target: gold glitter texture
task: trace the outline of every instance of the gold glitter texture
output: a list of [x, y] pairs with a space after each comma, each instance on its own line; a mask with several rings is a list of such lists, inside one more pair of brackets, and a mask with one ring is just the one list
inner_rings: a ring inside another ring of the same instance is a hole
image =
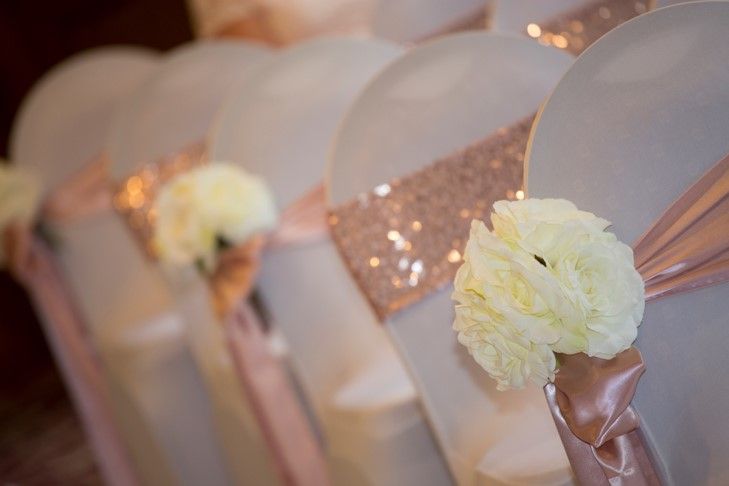
[[163, 184], [175, 176], [205, 163], [205, 143], [196, 143], [180, 151], [143, 165], [119, 184], [113, 198], [114, 208], [121, 216], [142, 248], [145, 255], [156, 260], [156, 253], [152, 243], [155, 219], [154, 204], [155, 197]]
[[354, 278], [381, 320], [421, 299], [452, 281], [460, 262], [473, 218], [485, 219], [494, 201], [522, 196], [523, 157], [534, 115], [501, 130], [492, 135], [405, 177], [378, 186], [370, 192], [362, 194], [330, 211], [329, 222], [333, 239]]
[[598, 0], [567, 12], [540, 24], [531, 22], [527, 25], [525, 30], [528, 36], [536, 39], [542, 44], [567, 50], [573, 54], [578, 55], [591, 44], [611, 30], [626, 21], [645, 12], [653, 7], [653, 0], [638, 1], [634, 0]]

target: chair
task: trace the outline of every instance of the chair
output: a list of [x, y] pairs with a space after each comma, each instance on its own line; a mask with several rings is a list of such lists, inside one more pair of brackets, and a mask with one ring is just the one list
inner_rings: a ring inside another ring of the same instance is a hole
[[[446, 484], [450, 481], [418, 408], [418, 402], [412, 384], [384, 334], [363, 302], [346, 300], [355, 288], [339, 261], [332, 243], [328, 240], [271, 251], [265, 256], [258, 291], [271, 317], [272, 327], [279, 329], [288, 342], [291, 363], [320, 426], [329, 453], [333, 479], [336, 484], [404, 485], [409, 484]], [[332, 138], [345, 111], [375, 73], [402, 53], [399, 47], [382, 41], [335, 38], [308, 42], [286, 50], [236, 89], [220, 114], [210, 146], [210, 155], [213, 160], [232, 160], [269, 181], [280, 208], [284, 208], [320, 183]]]
[[[381, 72], [360, 96], [343, 122], [333, 148], [329, 176], [330, 204], [336, 207], [377, 186], [425, 167], [435, 160], [534, 113], [573, 61], [569, 54], [522, 38], [484, 33], [471, 33], [446, 37], [416, 48]], [[570, 482], [569, 467], [540, 389], [501, 393], [456, 340], [456, 334], [451, 328], [454, 316], [450, 285], [387, 319], [384, 325], [413, 376], [430, 423], [458, 484], [565, 484]], [[348, 290], [341, 305], [352, 307], [364, 305], [364, 298], [359, 292]]]
[[[23, 103], [14, 124], [10, 144], [10, 155], [17, 165], [31, 171], [41, 178], [43, 187], [50, 189], [62, 183], [87, 164], [103, 150], [113, 113], [119, 103], [148, 76], [158, 63], [157, 54], [147, 50], [115, 47], [98, 49], [77, 55], [51, 70], [33, 89]], [[86, 321], [92, 344], [103, 355], [104, 374], [115, 409], [115, 418], [141, 480], [146, 484], [171, 484], [175, 481], [164, 453], [150, 433], [148, 419], [125, 387], [116, 379], [103, 347], [105, 328], [113, 304], [119, 293], [114, 280], [109, 278], [104, 265], [110, 257], [107, 227], [117, 215], [107, 212], [54, 226], [58, 241], [56, 254], [82, 314]]]
[[[244, 456], [234, 454], [229, 444], [221, 445], [214, 426], [226, 412], [220, 410], [214, 396], [209, 397], [197, 366], [196, 348], [189, 346], [184, 319], [180, 316], [170, 284], [153, 260], [148, 258], [120, 216], [113, 219], [114, 257], [102, 264], [108, 275], [116, 275], [115, 286], [124, 290], [117, 295], [114, 308], [107, 310], [107, 324], [111, 330], [107, 338], [107, 348], [113, 357], [119, 378], [132, 390], [150, 417], [150, 426], [165, 449], [182, 484], [227, 484], [242, 477], [254, 479], [269, 478], [261, 452]], [[241, 43], [198, 43], [180, 47], [171, 52], [148, 80], [134, 91], [116, 113], [107, 146], [115, 181], [121, 182], [143, 164], [202, 140], [230, 84], [245, 76], [268, 55], [264, 49]], [[256, 449], [244, 440], [247, 430], [242, 428], [235, 445]], [[139, 367], [131, 366], [134, 362], [143, 363]]]
[[[699, 2], [669, 7], [641, 17], [609, 33], [580, 58], [559, 83], [543, 111], [534, 133], [528, 160], [528, 194], [534, 197], [562, 197], [613, 222], [612, 230], [626, 243], [634, 242], [682, 192], [728, 152], [729, 97], [725, 88], [729, 79], [729, 52], [723, 33], [729, 20], [729, 2]], [[727, 375], [715, 372], [727, 367], [725, 345], [729, 338], [726, 322], [729, 308], [727, 283], [648, 302], [636, 343], [648, 368], [639, 383], [633, 404], [641, 419], [641, 427], [666, 485], [723, 484], [729, 480], [729, 424], [723, 417], [729, 403]]]

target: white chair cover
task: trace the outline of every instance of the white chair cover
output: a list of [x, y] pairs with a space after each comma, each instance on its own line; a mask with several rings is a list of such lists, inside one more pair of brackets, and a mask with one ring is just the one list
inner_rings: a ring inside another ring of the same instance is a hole
[[[129, 272], [127, 279], [138, 286], [123, 304], [134, 309], [137, 314], [121, 322], [126, 334], [115, 337], [114, 346], [122, 349], [131, 339], [135, 345], [147, 343], [147, 353], [158, 360], [163, 341], [154, 339], [155, 322], [165, 322], [169, 351], [156, 370], [161, 382], [155, 385], [171, 397], [153, 407], [166, 419], [159, 421], [168, 427], [160, 437], [171, 455], [183, 481], [187, 484], [223, 484], [230, 481], [259, 484], [270, 482], [272, 473], [267, 462], [265, 450], [245, 403], [241, 402], [249, 421], [232, 425], [227, 419], [231, 412], [222, 405], [214, 389], [208, 389], [198, 373], [197, 366], [205, 378], [210, 371], [210, 366], [222, 358], [205, 354], [193, 338], [188, 346], [188, 337], [207, 330], [214, 332], [218, 329], [207, 321], [195, 320], [188, 306], [186, 315], [180, 315], [169, 285], [156, 263], [147, 259], [119, 217], [117, 223], [120, 239], [124, 238], [123, 258], [114, 263]], [[230, 87], [247, 76], [271, 54], [262, 48], [239, 42], [210, 42], [190, 44], [174, 50], [150, 79], [136, 90], [117, 114], [108, 146], [117, 180], [121, 179], [143, 163], [180, 150], [204, 139], [214, 117]], [[125, 366], [122, 372], [137, 386], [144, 379]], [[140, 331], [133, 333], [129, 323], [140, 322]], [[217, 439], [222, 440], [224, 447], [220, 450]], [[209, 403], [206, 391], [212, 392]]]
[[[524, 38], [481, 33], [452, 36], [418, 47], [380, 73], [357, 100], [344, 121], [334, 146], [330, 176], [331, 203], [335, 206], [392, 179], [415, 171], [448, 154], [532, 114], [572, 63], [572, 58], [565, 52], [543, 46]], [[456, 339], [456, 334], [451, 328], [454, 307], [449, 286], [389, 319], [385, 324], [414, 377], [431, 424], [458, 484], [563, 484], [570, 481], [569, 468], [541, 391], [498, 392], [487, 374], [476, 365]], [[364, 306], [364, 297], [348, 288], [340, 306]]]
[[[528, 195], [535, 197], [564, 197], [614, 223], [613, 229], [623, 242], [634, 242], [682, 192], [729, 151], [729, 91], [729, 45], [726, 41], [726, 29], [729, 24], [729, 2], [698, 2], [657, 10], [609, 33], [580, 58], [561, 81], [543, 111], [534, 133], [528, 161]], [[729, 363], [725, 349], [729, 338], [729, 287], [725, 284], [649, 302], [636, 344], [643, 355], [647, 369], [639, 383], [633, 404], [641, 417], [641, 425], [669, 485], [726, 484], [729, 479], [729, 422], [725, 417], [729, 404], [729, 378], [722, 371]]]
[[[13, 127], [10, 155], [18, 166], [31, 170], [40, 177], [45, 188], [50, 189], [66, 180], [102, 151], [114, 110], [123, 98], [146, 78], [157, 64], [156, 54], [146, 50], [116, 47], [99, 49], [75, 56], [53, 69], [35, 86], [22, 105]], [[79, 306], [89, 326], [93, 342], [98, 346], [103, 345], [103, 337], [114, 302], [119, 293], [117, 281], [106, 272], [105, 264], [113, 255], [106, 229], [117, 215], [105, 213], [55, 227], [59, 241], [57, 255]], [[112, 373], [107, 373], [119, 427], [129, 448], [137, 472], [145, 484], [173, 484], [173, 479], [163, 452], [150, 434], [148, 419], [135, 400]], [[104, 364], [109, 365], [108, 356], [102, 355]]]
[[[272, 317], [272, 324], [284, 334], [289, 344], [291, 361], [323, 430], [331, 461], [334, 482], [340, 484], [415, 485], [448, 483], [447, 471], [441, 462], [418, 409], [414, 389], [395, 353], [364, 302], [347, 299], [356, 291], [330, 240], [272, 251], [265, 256], [258, 289]], [[309, 42], [287, 50], [240, 86], [228, 101], [216, 124], [217, 128], [211, 142], [211, 156], [218, 160], [232, 160], [265, 177], [271, 185], [280, 208], [284, 208], [321, 182], [324, 168], [333, 135], [345, 111], [369, 79], [383, 66], [402, 53], [400, 48], [386, 42], [333, 38]]]

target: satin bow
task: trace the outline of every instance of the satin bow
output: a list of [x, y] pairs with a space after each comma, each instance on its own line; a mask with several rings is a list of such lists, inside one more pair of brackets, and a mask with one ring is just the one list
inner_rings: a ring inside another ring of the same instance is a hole
[[[582, 354], [560, 357], [563, 361], [554, 383], [546, 385], [545, 392], [548, 403], [576, 476], [582, 483], [633, 486], [661, 484], [639, 432], [639, 417], [630, 406], [639, 378], [645, 369], [641, 355], [634, 347], [609, 360], [594, 359]], [[729, 155], [727, 155], [682, 194], [634, 245], [635, 265], [646, 284], [646, 301], [729, 281]]]

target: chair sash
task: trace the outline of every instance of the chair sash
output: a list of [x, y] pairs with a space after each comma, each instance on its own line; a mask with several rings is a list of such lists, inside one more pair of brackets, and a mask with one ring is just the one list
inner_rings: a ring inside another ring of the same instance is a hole
[[[531, 117], [404, 178], [394, 180], [331, 210], [329, 219], [333, 238], [348, 268], [380, 320], [419, 301], [452, 281], [465, 244], [470, 218], [479, 218], [497, 199], [521, 197], [522, 155], [531, 121]], [[640, 353], [632, 348], [612, 360], [602, 360], [581, 355], [561, 356], [563, 364], [554, 382], [544, 387], [548, 402], [578, 479], [589, 484], [655, 485], [660, 482], [638, 430], [639, 418], [629, 405], [644, 367]], [[645, 280], [647, 300], [729, 281], [729, 159], [728, 155], [682, 195], [634, 246], [636, 267]]]
[[[291, 385], [285, 367], [271, 352], [261, 325], [248, 300], [260, 268], [262, 253], [265, 249], [301, 245], [327, 235], [323, 187], [318, 187], [284, 210], [276, 230], [268, 235], [260, 235], [241, 245], [228, 249], [220, 255], [215, 269], [208, 281], [211, 295], [211, 304], [224, 328], [224, 334], [237, 376], [246, 394], [279, 478], [283, 484], [299, 486], [328, 485], [326, 465], [321, 449]], [[207, 163], [204, 144], [199, 143], [143, 166], [121, 183], [114, 199], [116, 207], [127, 223], [147, 256], [153, 260], [157, 258], [152, 242], [155, 221], [154, 200], [162, 184], [178, 174]]]
[[549, 45], [566, 50], [574, 55], [578, 55], [605, 34], [619, 25], [655, 7], [655, 0], [594, 0], [583, 5], [567, 11], [540, 23], [530, 23], [526, 28], [526, 34], [545, 45]]
[[[100, 362], [88, 333], [88, 329], [53, 253], [46, 243], [27, 226], [16, 224], [4, 229], [4, 242], [11, 272], [28, 291], [45, 324], [46, 333], [74, 402], [105, 482], [112, 485], [126, 486], [139, 484], [126, 449], [113, 417], [111, 401], [103, 376]], [[74, 176], [50, 192], [38, 217], [43, 223], [67, 223], [109, 208], [109, 191], [106, 158], [102, 155], [95, 158]]]
[[330, 210], [329, 223], [333, 239], [351, 274], [381, 321], [428, 296], [433, 292], [451, 283], [460, 263], [468, 236], [471, 218], [484, 218], [494, 201], [506, 198], [512, 199], [522, 197], [523, 158], [534, 114], [434, 163], [419, 171], [399, 179], [393, 180]]
[[[554, 382], [545, 386], [545, 394], [577, 478], [587, 484], [638, 486], [660, 484], [659, 477], [649, 460], [649, 456], [639, 433], [639, 418], [630, 405], [639, 378], [645, 368], [641, 355], [634, 347], [609, 361], [580, 354], [566, 357]], [[727, 155], [684, 192], [634, 245], [635, 264], [645, 283], [646, 301], [650, 301], [729, 281], [729, 155]]]

